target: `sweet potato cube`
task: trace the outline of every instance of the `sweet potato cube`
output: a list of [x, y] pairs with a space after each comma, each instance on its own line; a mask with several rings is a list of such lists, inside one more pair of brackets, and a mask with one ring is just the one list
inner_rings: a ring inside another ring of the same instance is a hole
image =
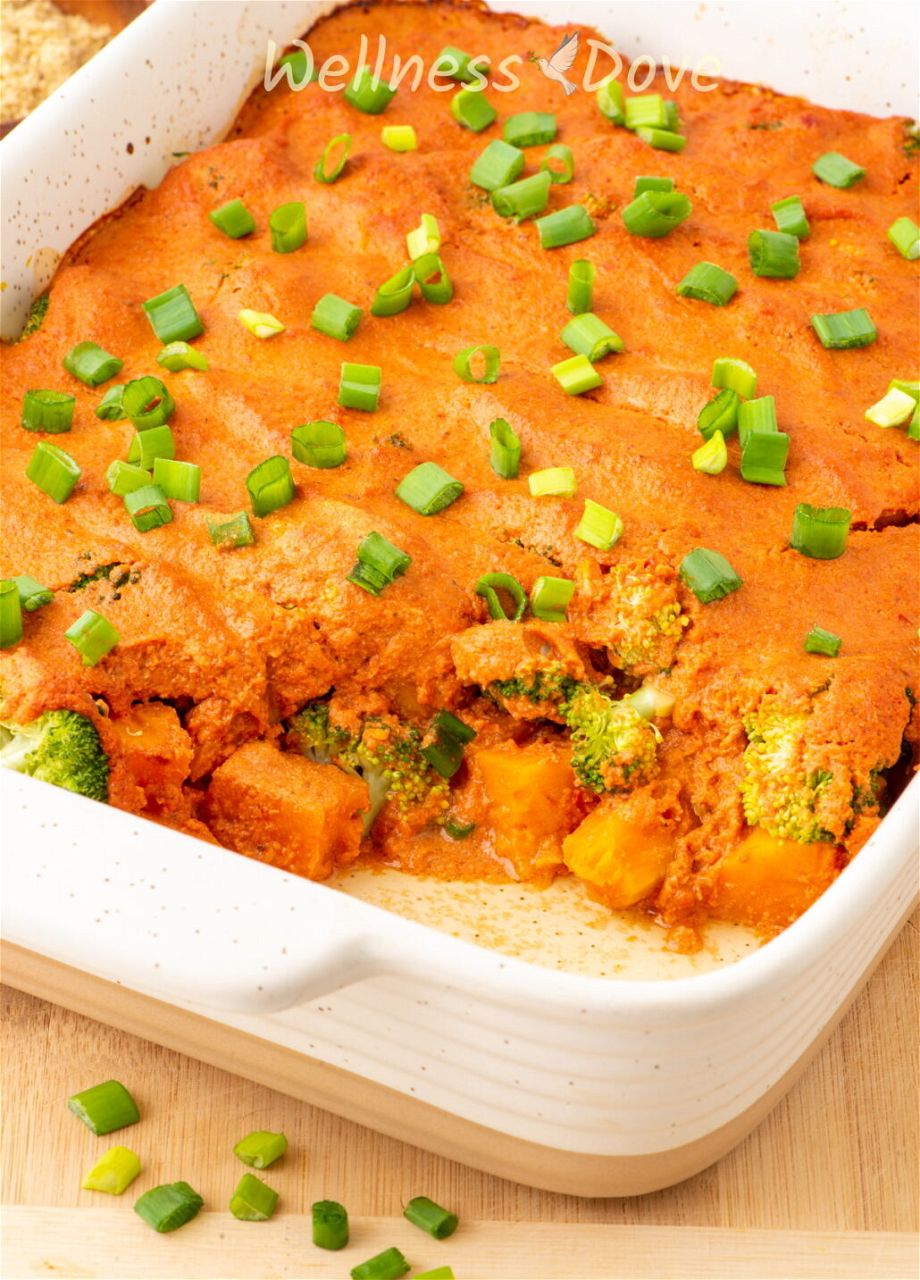
[[562, 865], [561, 840], [573, 823], [574, 778], [566, 751], [554, 745], [537, 742], [522, 746], [505, 742], [476, 752], [471, 761], [472, 774], [481, 781], [485, 791], [489, 820], [494, 832], [496, 855], [510, 861], [520, 879], [547, 879]]
[[673, 849], [673, 836], [659, 825], [647, 825], [629, 821], [602, 803], [563, 842], [564, 861], [575, 875], [589, 883], [611, 908], [625, 908], [649, 897], [663, 880]]
[[175, 708], [163, 703], [153, 702], [134, 706], [126, 716], [111, 719], [109, 723], [117, 739], [121, 754], [132, 779], [152, 802], [166, 802], [187, 779], [193, 753], [190, 737], [183, 728]]
[[733, 922], [771, 930], [784, 928], [806, 910], [832, 882], [837, 873], [836, 849], [831, 843], [803, 843], [781, 839], [756, 827], [732, 850], [717, 863], [714, 869], [709, 908], [713, 915]]

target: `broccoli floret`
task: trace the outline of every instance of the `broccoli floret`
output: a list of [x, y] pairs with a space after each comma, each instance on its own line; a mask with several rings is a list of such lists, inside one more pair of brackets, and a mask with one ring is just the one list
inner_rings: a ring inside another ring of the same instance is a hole
[[532, 671], [526, 675], [509, 679], [493, 681], [485, 689], [486, 694], [513, 715], [523, 719], [542, 718], [560, 719], [560, 707], [571, 698], [577, 687], [577, 681], [567, 673], [562, 663], [556, 663], [545, 669]]
[[364, 721], [359, 737], [349, 744], [336, 762], [360, 775], [368, 786], [370, 809], [365, 821], [365, 830], [369, 831], [383, 806], [388, 801], [395, 804], [401, 814], [418, 811], [436, 820], [442, 819], [449, 806], [449, 784], [436, 773], [422, 753], [422, 735], [416, 728], [378, 717], [371, 717]]
[[582, 786], [598, 793], [626, 789], [650, 781], [657, 772], [657, 749], [661, 736], [657, 728], [641, 715], [628, 700], [615, 701], [595, 685], [580, 683], [562, 710], [571, 733], [572, 766]]
[[338, 758], [347, 747], [352, 738], [346, 730], [330, 722], [329, 702], [318, 700], [308, 704], [292, 718], [288, 725], [288, 742], [300, 753], [320, 764], [338, 763]]
[[95, 726], [84, 715], [68, 710], [53, 710], [23, 726], [8, 722], [0, 723], [0, 765], [97, 800], [106, 801], [108, 796], [109, 763]]
[[660, 672], [672, 666], [677, 646], [688, 621], [677, 596], [677, 580], [669, 566], [616, 565], [608, 574], [588, 573], [570, 608], [569, 615], [580, 640], [606, 648], [611, 664], [637, 679]]

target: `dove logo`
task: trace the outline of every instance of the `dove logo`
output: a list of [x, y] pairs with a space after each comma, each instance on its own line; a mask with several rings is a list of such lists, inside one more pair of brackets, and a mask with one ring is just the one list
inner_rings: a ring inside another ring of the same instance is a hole
[[559, 46], [550, 58], [531, 56], [545, 76], [562, 87], [567, 97], [576, 91], [577, 85], [566, 77], [566, 73], [571, 69], [578, 51], [579, 35], [576, 31], [571, 35], [564, 36]]

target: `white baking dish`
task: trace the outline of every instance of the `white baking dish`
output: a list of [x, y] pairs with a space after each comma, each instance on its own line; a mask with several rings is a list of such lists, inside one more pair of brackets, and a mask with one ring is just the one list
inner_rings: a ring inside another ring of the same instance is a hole
[[[804, 917], [777, 939], [732, 965], [672, 980], [603, 979], [538, 967], [435, 931], [355, 899], [20, 776], [2, 772], [6, 980], [253, 1076], [404, 1138], [535, 1185], [584, 1194], [631, 1194], [666, 1185], [719, 1158], [767, 1112], [826, 1036], [890, 942], [916, 898], [918, 778], [852, 865]], [[141, 182], [157, 182], [175, 153], [220, 137], [264, 66], [266, 36], [283, 45], [332, 5], [313, 3], [158, 3], [4, 141], [4, 333], [11, 333], [69, 242]], [[730, 73], [764, 78], [835, 104], [909, 112], [914, 83], [907, 32], [917, 16], [905, 5], [897, 46], [879, 30], [873, 5], [796, 5], [797, 20], [819, 34], [826, 57], [811, 68], [795, 64], [803, 46], [760, 42], [761, 27], [784, 5], [711, 6], [703, 23], [691, 5], [528, 4], [524, 9], [595, 22], [628, 50], [679, 59], [720, 51]], [[871, 33], [854, 53], [853, 24]], [[884, 80], [892, 105], [868, 92]], [[833, 48], [852, 50], [846, 62], [827, 56]]]

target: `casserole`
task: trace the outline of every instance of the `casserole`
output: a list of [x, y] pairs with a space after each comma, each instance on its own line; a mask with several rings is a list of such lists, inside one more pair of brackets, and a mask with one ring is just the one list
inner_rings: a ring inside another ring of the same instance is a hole
[[[179, 903], [148, 898], [163, 891], [130, 846], [147, 838], [143, 825], [121, 814], [121, 825], [99, 816], [96, 849], [78, 848], [80, 882], [115, 885], [116, 895], [82, 892], [72, 873], [20, 862], [11, 873], [10, 940], [101, 976], [112, 974], [142, 992], [185, 1002], [178, 988], [192, 978], [194, 1004], [212, 1011], [227, 1007], [226, 1025], [290, 1047], [314, 1045], [317, 1059], [341, 1072], [358, 1062], [363, 1077], [411, 1098], [414, 1093], [466, 1123], [505, 1133], [502, 1171], [548, 1185], [606, 1193], [648, 1189], [700, 1167], [753, 1120], [839, 1010], [909, 902], [910, 834], [903, 798], [852, 868], [825, 897], [836, 902], [886, 864], [881, 850], [897, 837], [886, 882], [877, 884], [878, 916], [870, 926], [872, 894], [865, 892], [865, 946], [848, 945], [845, 959], [828, 951], [820, 980], [802, 992], [776, 978], [771, 992], [762, 976], [777, 966], [786, 938], [729, 970], [669, 990], [577, 987], [565, 975], [539, 976], [540, 1000], [525, 998], [520, 966], [443, 943], [443, 969], [417, 947], [431, 945], [430, 936], [339, 898], [331, 905], [323, 890], [276, 876], [263, 884], [261, 868], [227, 868], [225, 855], [203, 846], [195, 856], [202, 870], [190, 877], [187, 838], [157, 832], [155, 861], [167, 882], [186, 863]], [[12, 847], [19, 847], [39, 805], [45, 817], [80, 833], [86, 823], [75, 797], [31, 799], [37, 784], [22, 779], [11, 807]], [[284, 942], [267, 966], [264, 940], [235, 925], [265, 918], [272, 918], [272, 944]], [[277, 925], [285, 910], [297, 912], [310, 912], [308, 943]], [[491, 1085], [488, 1103], [464, 1095], [461, 1077], [471, 1073]], [[349, 981], [353, 989], [312, 1009], [291, 1010], [300, 1002]], [[335, 1040], [324, 1044], [308, 1015], [332, 1013]], [[152, 901], [177, 919], [165, 934], [143, 909]], [[708, 1022], [706, 1040], [694, 1046], [684, 1019], [691, 1014]], [[55, 942], [37, 946], [43, 915], [55, 919]], [[820, 936], [812, 913], [787, 936]], [[738, 1052], [717, 1064], [712, 1045], [723, 1050], [728, 1032]], [[399, 1045], [396, 1033], [408, 1022], [413, 1026], [411, 1054]], [[426, 972], [425, 993], [412, 997], [412, 974]], [[458, 1036], [457, 1023], [474, 1017], [478, 1028], [472, 1050], [468, 1026]], [[427, 1001], [426, 1026], [409, 1016], [421, 998]], [[748, 987], [714, 981], [746, 970]], [[471, 1010], [463, 989], [491, 992]], [[347, 1077], [338, 1077], [339, 1107], [355, 1113], [345, 1099]], [[552, 1049], [564, 1024], [567, 1053]], [[559, 1092], [559, 1073], [570, 1069], [574, 1079]], [[389, 1099], [404, 1115], [397, 1128], [406, 1137], [405, 1104]], [[551, 1175], [541, 1146], [557, 1152]], [[201, 922], [212, 914], [224, 916], [213, 931]], [[143, 885], [137, 916], [130, 889]], [[94, 954], [79, 950], [89, 931]], [[544, 1019], [551, 1013], [556, 1031], [548, 1037]], [[698, 1091], [682, 1088], [688, 1078], [701, 1081]], [[416, 1057], [419, 1082], [408, 1084]], [[564, 1164], [559, 1152], [584, 1158]]]

